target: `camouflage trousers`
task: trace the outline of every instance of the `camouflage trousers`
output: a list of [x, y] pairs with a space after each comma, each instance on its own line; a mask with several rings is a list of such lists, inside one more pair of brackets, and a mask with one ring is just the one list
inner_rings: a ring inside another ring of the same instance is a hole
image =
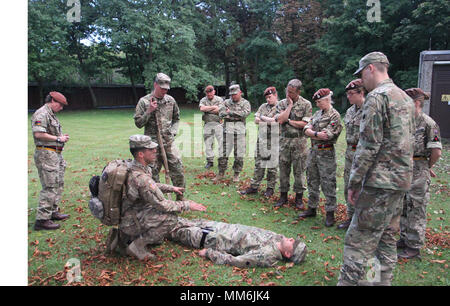
[[36, 220], [50, 220], [52, 213], [59, 211], [59, 205], [64, 187], [64, 174], [66, 166], [66, 162], [63, 158], [62, 154], [47, 150], [35, 150], [34, 159], [42, 187], [39, 198], [39, 202], [36, 215]]
[[214, 139], [216, 139], [218, 144], [218, 152], [222, 152], [223, 132], [223, 128], [221, 124], [217, 122], [209, 122], [204, 125], [203, 134], [205, 149], [206, 158], [207, 162], [213, 162], [214, 158]]
[[308, 152], [306, 146], [306, 140], [304, 137], [300, 138], [291, 138], [281, 137], [280, 140], [279, 164], [280, 176], [280, 192], [289, 192], [290, 186], [290, 181], [291, 167], [293, 168], [294, 182], [293, 191], [296, 193], [301, 193], [305, 191], [305, 177], [306, 161], [308, 157]]
[[427, 160], [415, 160], [414, 163], [413, 178], [411, 188], [406, 194], [403, 204], [403, 211], [400, 224], [400, 235], [408, 247], [419, 249], [423, 247], [425, 243], [425, 236], [427, 220], [426, 211], [430, 196], [429, 189], [431, 181], [430, 172]]
[[214, 231], [213, 231], [216, 227], [217, 222], [213, 221], [199, 219], [193, 220], [189, 220], [182, 218], [178, 218], [177, 224], [172, 230], [170, 234], [169, 239], [177, 243], [194, 248], [200, 249], [201, 240], [203, 236], [203, 229], [208, 228], [212, 230], [208, 234], [205, 238], [203, 248], [214, 248], [216, 245], [216, 236]]
[[317, 208], [319, 203], [320, 195], [320, 186], [326, 198], [325, 208], [326, 212], [336, 211], [336, 161], [334, 148], [326, 149], [311, 148], [311, 150], [307, 160], [307, 167], [306, 171], [307, 177], [308, 192], [309, 196], [308, 201], [308, 208]]
[[178, 218], [176, 214], [162, 214], [156, 215], [153, 208], [149, 209], [145, 208], [137, 212], [133, 211], [126, 212], [121, 221], [119, 228], [121, 233], [121, 237], [124, 243], [128, 243], [138, 238], [142, 238], [145, 244], [154, 245], [162, 243], [164, 238], [168, 238], [170, 233], [176, 225]]
[[[169, 175], [171, 179], [173, 185], [179, 187], [185, 187], [185, 183], [184, 170], [180, 154], [177, 148], [173, 142], [172, 143], [164, 146], [165, 148], [167, 159], [169, 171]], [[155, 163], [150, 165], [152, 172], [152, 177], [155, 181], [159, 183], [160, 179], [159, 175], [164, 163], [159, 146], [157, 149], [157, 159]], [[158, 139], [152, 137], [155, 137], [151, 135], [152, 139]], [[170, 184], [170, 182], [165, 182], [166, 184]]]
[[353, 159], [355, 152], [352, 148], [351, 146], [347, 146], [347, 149], [345, 155], [344, 177], [344, 194], [346, 202], [347, 208], [347, 219], [351, 219], [354, 213], [354, 206], [349, 203], [348, 200], [348, 184], [351, 170], [352, 166]]
[[219, 155], [218, 164], [219, 172], [224, 173], [228, 166], [228, 159], [233, 149], [235, 161], [234, 159], [233, 169], [235, 173], [240, 173], [243, 168], [244, 158], [246, 151], [246, 134], [230, 133], [223, 133], [223, 141], [222, 150]]
[[[276, 166], [276, 161], [271, 160], [271, 154], [267, 156], [262, 156], [260, 146], [266, 146], [267, 154], [271, 152], [270, 147], [267, 143], [258, 141], [255, 152], [255, 164], [254, 175], [251, 181], [251, 188], [258, 189], [264, 177], [267, 168], [267, 188], [274, 189], [276, 184], [277, 174], [278, 170], [277, 167], [269, 167], [272, 166]], [[278, 155], [278, 152], [274, 153]]]
[[355, 204], [355, 212], [348, 230], [345, 237], [343, 259], [338, 285], [357, 285], [361, 281], [369, 281], [376, 285], [391, 285], [393, 275], [393, 271], [397, 262], [396, 235], [399, 231], [400, 218], [402, 207], [402, 203], [405, 193], [404, 191], [383, 189], [364, 186]]

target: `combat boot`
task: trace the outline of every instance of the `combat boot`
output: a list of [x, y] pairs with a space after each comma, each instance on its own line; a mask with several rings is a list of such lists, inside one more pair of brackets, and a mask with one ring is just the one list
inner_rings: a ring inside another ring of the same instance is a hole
[[346, 229], [350, 226], [351, 222], [351, 219], [348, 219], [346, 220], [342, 223], [337, 226], [338, 229]]
[[303, 210], [304, 209], [303, 198], [303, 193], [296, 193], [295, 203], [295, 207], [300, 210]]
[[254, 194], [258, 192], [258, 189], [252, 188], [254, 187], [250, 187], [244, 190], [238, 192], [242, 195], [253, 194]]
[[280, 207], [288, 202], [288, 193], [286, 192], [281, 192], [280, 194], [280, 198], [276, 204], [274, 204], [274, 206], [275, 208]]
[[118, 229], [116, 228], [111, 228], [108, 234], [106, 242], [106, 253], [109, 254], [113, 253], [117, 247], [118, 245], [119, 240]]
[[397, 241], [396, 246], [399, 250], [400, 249], [406, 248], [407, 246], [404, 240], [404, 239], [401, 238]]
[[138, 238], [132, 242], [126, 249], [126, 253], [130, 256], [134, 257], [140, 260], [155, 260], [156, 258], [157, 257], [146, 250], [146, 245], [142, 238]]
[[273, 196], [274, 192], [273, 188], [267, 188], [264, 194], [264, 196], [268, 198]]
[[56, 223], [55, 223], [51, 220], [36, 220], [34, 227], [34, 230], [38, 231], [39, 230], [55, 230], [60, 228], [60, 225]]
[[67, 214], [63, 214], [58, 212], [53, 212], [51, 216], [51, 220], [57, 220], [59, 221], [67, 219], [71, 216]]
[[326, 217], [325, 226], [328, 227], [332, 227], [330, 226], [334, 225], [335, 221], [335, 212], [333, 211], [328, 211], [330, 212], [326, 212]]
[[213, 167], [213, 162], [207, 161], [206, 166], [205, 164], [205, 169], [209, 169], [209, 168]]
[[214, 182], [218, 182], [224, 178], [224, 173], [220, 172], [219, 172], [213, 180]]
[[400, 258], [407, 259], [411, 259], [416, 257], [420, 257], [420, 249], [411, 248], [407, 246], [397, 255]]
[[298, 218], [302, 218], [315, 217], [317, 213], [316, 212], [316, 208], [308, 208], [306, 211], [298, 215]]
[[234, 181], [235, 183], [239, 182], [239, 173], [234, 173], [233, 179], [233, 183]]

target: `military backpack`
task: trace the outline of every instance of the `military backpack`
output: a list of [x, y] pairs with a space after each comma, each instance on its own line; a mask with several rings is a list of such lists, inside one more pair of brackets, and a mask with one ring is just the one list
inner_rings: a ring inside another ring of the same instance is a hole
[[125, 191], [126, 193], [125, 183], [127, 179], [131, 164], [131, 160], [115, 160], [108, 163], [103, 170], [101, 176], [93, 176], [91, 179], [89, 184], [92, 196], [91, 200], [89, 202], [89, 207], [93, 215], [97, 218], [104, 224], [108, 226], [117, 226], [120, 222], [122, 201]]

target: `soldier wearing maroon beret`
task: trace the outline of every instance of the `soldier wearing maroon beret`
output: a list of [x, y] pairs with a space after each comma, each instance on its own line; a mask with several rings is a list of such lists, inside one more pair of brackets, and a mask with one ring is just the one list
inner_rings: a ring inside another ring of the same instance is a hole
[[55, 91], [51, 91], [45, 99], [45, 105], [38, 109], [32, 116], [31, 121], [33, 136], [36, 147], [34, 158], [42, 186], [39, 198], [39, 203], [36, 215], [35, 230], [50, 230], [57, 229], [61, 226], [52, 221], [68, 219], [69, 215], [60, 213], [58, 206], [60, 202], [64, 184], [64, 174], [66, 163], [62, 155], [63, 148], [65, 144], [69, 139], [69, 134], [62, 134], [62, 129], [59, 121], [55, 114], [63, 109], [68, 103], [64, 95]]
[[344, 193], [347, 204], [347, 219], [342, 223], [338, 225], [338, 229], [347, 229], [350, 225], [352, 217], [354, 213], [354, 206], [348, 202], [348, 183], [353, 159], [359, 139], [359, 132], [362, 113], [362, 106], [364, 102], [366, 93], [361, 79], [355, 79], [348, 84], [345, 89], [347, 98], [349, 102], [352, 106], [348, 109], [344, 118], [344, 122], [346, 129], [346, 137], [347, 147], [345, 155], [344, 178]]
[[325, 211], [326, 209], [326, 219], [325, 224], [328, 228], [335, 223], [334, 214], [336, 207], [336, 159], [334, 146], [342, 130], [340, 115], [332, 106], [332, 98], [333, 92], [327, 88], [322, 88], [317, 91], [313, 97], [319, 109], [313, 116], [309, 123], [304, 128], [305, 135], [311, 138], [311, 146], [310, 153], [307, 160], [307, 181], [309, 197], [308, 202], [308, 209], [303, 213], [299, 215], [299, 218], [313, 217], [316, 216], [316, 210], [319, 203], [320, 187], [326, 198]]

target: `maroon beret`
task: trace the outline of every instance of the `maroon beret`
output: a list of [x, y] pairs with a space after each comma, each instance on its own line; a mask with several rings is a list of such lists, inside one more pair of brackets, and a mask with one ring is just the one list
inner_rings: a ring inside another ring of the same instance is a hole
[[48, 94], [52, 97], [52, 99], [55, 101], [65, 105], [68, 105], [68, 103], [65, 96], [58, 92], [54, 91], [53, 91]]
[[209, 92], [214, 90], [214, 87], [211, 85], [207, 85], [209, 86], [206, 86], [205, 91], [206, 92], [204, 93]]
[[429, 94], [425, 93], [422, 89], [418, 88], [411, 88], [404, 91], [414, 100], [419, 99], [422, 97], [426, 100], [430, 99]]
[[314, 94], [312, 99], [315, 100], [317, 100], [325, 97], [331, 94], [332, 96], [332, 91], [328, 88], [321, 88]]
[[264, 92], [264, 96], [266, 96], [272, 94], [276, 94], [277, 92], [275, 87], [269, 87], [267, 88], [266, 88]]
[[347, 85], [345, 89], [346, 91], [356, 89], [361, 88], [363, 87], [362, 80], [360, 79], [357, 79], [353, 80]]

